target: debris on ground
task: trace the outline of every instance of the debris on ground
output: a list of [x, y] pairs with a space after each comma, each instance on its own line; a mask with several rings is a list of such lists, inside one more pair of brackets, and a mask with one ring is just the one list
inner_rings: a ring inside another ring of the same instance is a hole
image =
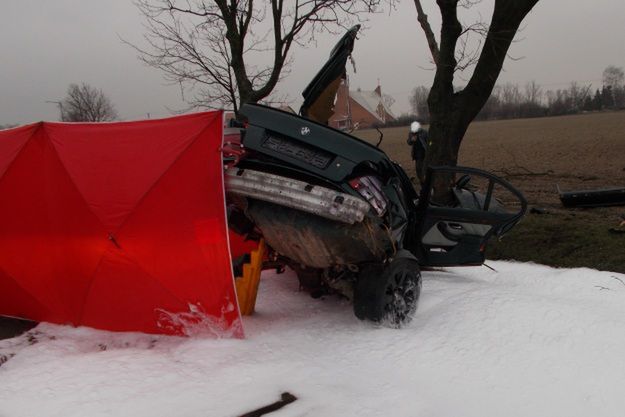
[[248, 413], [242, 415], [239, 417], [259, 417], [270, 413], [276, 411], [293, 402], [297, 400], [297, 397], [287, 392], [281, 394], [281, 399], [271, 404], [258, 409]]
[[625, 188], [607, 188], [591, 190], [577, 190], [564, 192], [556, 185], [557, 191], [564, 207], [585, 207], [587, 208], [625, 205]]
[[530, 209], [530, 213], [533, 214], [550, 214], [550, 212], [548, 209], [540, 207], [531, 207]]

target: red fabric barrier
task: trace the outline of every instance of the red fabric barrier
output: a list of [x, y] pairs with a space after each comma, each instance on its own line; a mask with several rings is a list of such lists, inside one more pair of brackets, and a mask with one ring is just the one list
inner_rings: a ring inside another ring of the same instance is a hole
[[158, 120], [95, 124], [40, 123], [0, 132], [0, 314], [62, 324], [85, 325], [106, 330], [176, 334], [213, 333], [219, 336], [243, 337], [232, 274], [224, 200], [221, 148], [223, 131], [222, 112], [206, 112]]

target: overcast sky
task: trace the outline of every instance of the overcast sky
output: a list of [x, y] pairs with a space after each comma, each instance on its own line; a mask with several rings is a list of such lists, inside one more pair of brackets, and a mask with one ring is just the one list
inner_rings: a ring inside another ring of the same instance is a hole
[[[69, 83], [85, 82], [103, 90], [111, 99], [123, 119], [167, 116], [171, 110], [184, 107], [177, 87], [167, 86], [160, 71], [145, 66], [137, 60], [135, 51], [121, 42], [120, 37], [139, 44], [142, 32], [142, 20], [131, 0], [2, 0], [2, 23], [0, 27], [0, 55], [2, 59], [0, 74], [0, 123], [24, 123], [41, 120], [57, 120], [58, 114], [56, 106], [45, 101], [62, 99]], [[506, 62], [500, 81], [521, 84], [534, 80], [547, 89], [563, 88], [572, 81], [599, 86], [603, 69], [610, 64], [625, 67], [625, 2], [621, 0], [541, 0], [524, 22], [524, 29], [510, 51], [511, 55], [523, 59]], [[374, 89], [379, 79], [384, 91], [397, 99], [393, 109], [396, 114], [408, 111], [408, 94], [417, 85], [430, 85], [434, 74], [423, 67], [430, 67], [426, 42], [416, 21], [416, 13], [413, 0], [402, 0], [397, 10], [372, 16], [365, 31], [357, 42], [354, 53], [357, 72], [350, 75], [351, 88]], [[323, 35], [314, 46], [294, 50], [294, 63], [291, 73], [278, 87], [280, 93], [288, 95], [294, 108], [299, 107], [301, 92], [326, 59], [337, 37]], [[422, 1], [438, 34], [437, 11], [434, 0]], [[493, 0], [484, 0], [477, 10], [487, 19], [491, 16]]]

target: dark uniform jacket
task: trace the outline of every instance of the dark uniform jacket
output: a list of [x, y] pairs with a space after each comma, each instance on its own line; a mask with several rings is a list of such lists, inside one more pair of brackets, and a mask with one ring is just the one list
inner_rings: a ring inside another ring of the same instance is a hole
[[410, 132], [407, 140], [407, 144], [412, 146], [412, 154], [411, 152], [412, 159], [416, 161], [421, 160], [425, 157], [425, 153], [427, 149], [428, 137], [428, 132], [422, 129], [420, 129], [415, 133]]

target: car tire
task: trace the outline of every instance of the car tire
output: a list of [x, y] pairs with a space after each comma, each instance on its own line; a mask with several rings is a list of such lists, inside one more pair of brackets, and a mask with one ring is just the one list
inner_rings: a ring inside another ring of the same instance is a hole
[[411, 321], [416, 311], [421, 290], [421, 275], [417, 259], [409, 252], [401, 249], [392, 260], [384, 265], [374, 265], [363, 267], [354, 287], [354, 313], [360, 320], [368, 320], [394, 328], [399, 328]]

